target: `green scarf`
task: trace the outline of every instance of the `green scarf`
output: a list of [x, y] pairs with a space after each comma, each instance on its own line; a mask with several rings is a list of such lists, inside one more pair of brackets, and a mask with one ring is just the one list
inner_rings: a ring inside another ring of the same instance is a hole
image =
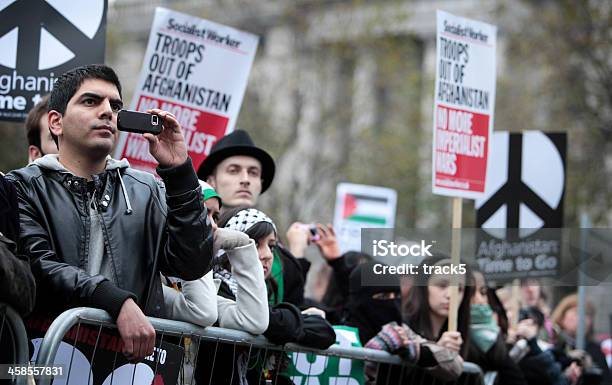
[[500, 329], [493, 318], [493, 312], [491, 308], [488, 304], [472, 304], [470, 310], [471, 310], [470, 339], [481, 351], [485, 353], [488, 352], [495, 343], [498, 337]]
[[271, 271], [271, 277], [276, 281], [277, 285], [277, 296], [272, 295], [269, 299], [269, 305], [274, 305], [284, 301], [284, 283], [283, 268], [280, 253], [275, 247], [273, 253], [273, 263]]

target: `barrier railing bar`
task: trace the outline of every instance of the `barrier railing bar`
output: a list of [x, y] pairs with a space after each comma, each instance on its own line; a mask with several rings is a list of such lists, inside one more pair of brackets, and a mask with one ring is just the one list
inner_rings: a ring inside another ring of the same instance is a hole
[[[323, 362], [323, 367], [326, 368], [328, 364], [329, 358], [329, 356], [325, 356], [324, 363]], [[349, 379], [347, 375], [345, 385], [349, 385], [348, 384]], [[337, 385], [338, 381], [336, 378], [336, 385]], [[340, 365], [340, 361], [338, 361], [339, 366]]]
[[377, 379], [379, 378], [380, 370], [381, 363], [379, 362], [375, 364], [377, 365], [376, 368], [375, 377], [373, 378]]
[[[6, 304], [1, 303], [0, 306], [0, 313], [3, 317], [2, 328], [3, 330], [5, 322], [8, 322], [9, 330], [12, 334], [14, 346], [13, 347], [13, 355], [16, 359], [16, 364], [21, 364], [25, 365], [29, 363], [29, 345], [26, 330], [20, 315], [12, 308]], [[17, 376], [15, 383], [17, 385], [27, 385], [28, 378], [25, 376]], [[2, 335], [2, 331], [0, 331], [0, 336]]]
[[[215, 349], [212, 363], [210, 372], [209, 385], [211, 385], [214, 373], [215, 364], [218, 350], [219, 345], [219, 341], [217, 340], [215, 344]], [[201, 348], [201, 345], [198, 346], [198, 352]], [[194, 365], [197, 366], [197, 360]]]
[[[195, 377], [195, 365], [197, 364], [198, 360], [201, 343], [201, 337], [198, 336], [198, 341], [196, 349], [195, 358], [193, 364], [194, 368], [191, 377], [190, 381], [190, 385], [194, 385], [193, 384]], [[193, 338], [190, 340], [190, 344], [189, 348], [193, 350], [193, 346], [192, 344], [194, 343]]]
[[251, 354], [253, 350], [253, 346], [251, 345], [250, 344], [248, 354], [245, 362], [247, 363], [245, 364], [248, 372], [249, 369], [251, 360]]
[[[254, 346], [265, 349], [264, 363], [268, 350], [281, 351], [296, 351], [326, 356], [330, 356], [399, 365], [405, 364], [400, 357], [381, 351], [365, 348], [343, 347], [335, 345], [323, 351], [291, 343], [282, 346], [274, 345], [262, 336], [255, 336], [242, 331], [212, 327], [203, 328], [186, 322], [147, 317], [157, 332], [162, 330], [166, 335], [180, 337], [185, 335], [198, 336], [200, 340], [216, 340], [217, 344], [224, 340], [233, 344], [247, 346]], [[36, 366], [51, 366], [53, 362], [60, 343], [70, 328], [78, 322], [88, 323], [113, 328], [117, 327], [107, 312], [99, 309], [81, 307], [67, 310], [57, 317], [50, 326], [41, 345]], [[468, 374], [484, 374], [479, 366], [468, 362], [464, 362], [463, 371]], [[46, 385], [50, 383], [51, 379], [40, 378], [39, 385]], [[22, 323], [23, 333], [26, 333]], [[25, 349], [23, 353], [27, 357]]]
[[[387, 373], [386, 376], [387, 380], [386, 381], [386, 385], [389, 385], [391, 374], [392, 365], [386, 365], [386, 369]], [[403, 370], [403, 366], [399, 366], [400, 370]]]
[[[237, 371], [236, 352], [237, 345], [235, 344], [233, 344], [232, 363], [231, 375], [229, 384], [233, 384], [234, 373]], [[213, 365], [213, 369], [214, 371], [214, 367]]]
[[135, 374], [137, 367], [137, 365], [133, 365], [132, 373], [131, 384], [133, 385], [134, 383], [135, 378]]
[[[313, 363], [309, 361], [309, 368], [307, 376], [307, 378], [310, 378], [312, 369], [312, 365]], [[308, 361], [307, 354], [309, 353], [304, 353], [307, 361]]]
[[[98, 329], [98, 333], [96, 339], [93, 352], [91, 361], [91, 365], [92, 367], [94, 366], [94, 362], [97, 350], [97, 345], [98, 347], [100, 337], [102, 330], [102, 325], [100, 325]], [[86, 384], [90, 385], [93, 378], [88, 376], [88, 383]], [[78, 340], [78, 335], [77, 338], [75, 340], [75, 346], [76, 344], [76, 340]]]
[[[5, 322], [7, 317], [5, 311], [6, 307], [2, 309], [2, 322], [0, 326], [0, 337], [3, 335]], [[13, 349], [13, 357], [15, 357], [15, 352]], [[11, 337], [12, 337], [12, 335], [8, 336]], [[9, 330], [9, 334], [11, 334], [10, 332]], [[14, 347], [13, 348], [14, 350]]]
[[[115, 351], [114, 355], [113, 364], [113, 368], [115, 368], [116, 367], [118, 351]], [[113, 385], [114, 377], [114, 369], [111, 373], [111, 378], [110, 385]]]
[[401, 368], [400, 366], [400, 379], [398, 383], [399, 384], [403, 384], [404, 372], [405, 374], [406, 369], [403, 365]]
[[[159, 352], [157, 355], [155, 351], [154, 352], [155, 366], [154, 371], [154, 375], [155, 377], [158, 373], [158, 366], [160, 358]], [[164, 336], [165, 335], [164, 331], [161, 332], [160, 341], [160, 347], [163, 342]]]
[[[261, 347], [266, 347], [272, 350], [279, 350], [283, 348], [272, 343], [262, 336], [255, 336], [242, 331], [212, 327], [202, 328], [186, 322], [149, 317], [150, 322], [156, 330], [163, 330], [169, 335], [180, 337], [181, 334], [198, 335], [210, 340], [223, 340], [245, 346], [254, 345]], [[101, 309], [87, 308], [82, 307], [67, 310], [55, 319], [47, 331], [45, 338], [55, 336], [53, 341], [42, 345], [37, 361], [37, 365], [50, 365], [53, 359], [49, 356], [51, 351], [56, 351], [61, 339], [74, 324], [79, 320], [85, 323], [100, 324], [107, 327], [116, 328], [109, 315]], [[323, 351], [298, 345], [298, 344], [289, 343], [284, 346], [285, 350], [293, 351], [299, 347], [300, 351], [346, 358], [383, 362], [393, 364], [398, 364], [402, 362], [400, 358], [386, 352], [370, 349], [333, 346]]]
[[70, 361], [66, 380], [66, 384], [69, 384], [70, 377], [72, 366], [74, 355], [76, 349], [76, 345], [78, 340], [78, 338], [80, 331], [80, 327], [81, 323], [79, 322], [77, 325], [76, 334], [74, 339], [73, 346], [71, 353]]
[[[264, 353], [262, 368], [263, 371], [265, 367], [265, 365], [266, 359], [268, 351], [268, 349], [266, 346]], [[258, 385], [261, 385], [261, 381], [263, 377], [261, 374], [263, 373], [260, 373], [258, 381]], [[256, 364], [257, 366], [257, 361]]]

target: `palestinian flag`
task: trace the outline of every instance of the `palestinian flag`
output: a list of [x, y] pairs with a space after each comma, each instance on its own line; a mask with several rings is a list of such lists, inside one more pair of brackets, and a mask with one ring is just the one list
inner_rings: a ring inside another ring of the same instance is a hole
[[383, 197], [377, 197], [347, 193], [344, 197], [344, 209], [342, 217], [346, 221], [356, 222], [384, 227], [387, 223], [388, 212], [389, 208], [388, 203], [388, 199]]

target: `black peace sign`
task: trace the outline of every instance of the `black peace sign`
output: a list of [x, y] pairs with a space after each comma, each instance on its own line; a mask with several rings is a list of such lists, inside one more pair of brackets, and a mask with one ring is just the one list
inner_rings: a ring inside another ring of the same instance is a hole
[[[104, 36], [99, 36], [106, 28], [99, 28], [92, 40], [61, 13], [47, 2], [40, 0], [17, 0], [10, 4], [0, 11], [0, 38], [18, 27], [18, 34], [16, 58], [16, 67], [23, 73], [35, 73], [39, 71], [38, 67], [41, 49], [41, 27], [45, 29], [77, 56], [59, 65], [65, 64], [73, 66], [77, 63], [86, 63], [98, 60], [99, 54], [93, 55], [87, 55], [91, 50], [92, 44], [98, 47], [101, 38], [103, 52], [104, 48]], [[107, 0], [104, 0], [104, 12], [99, 26], [104, 26]], [[92, 56], [93, 61], [86, 56]]]
[[[489, 198], [477, 211], [477, 227], [480, 227], [505, 204], [507, 208], [506, 228], [519, 228], [520, 203], [526, 206], [544, 222], [542, 227], [560, 227], [563, 222], [563, 205], [556, 208], [550, 206], [528, 186], [521, 180], [522, 150], [522, 134], [509, 134], [508, 175], [506, 183]], [[553, 143], [557, 149], [565, 166], [565, 149], [566, 144], [566, 137], [562, 135], [546, 134]], [[563, 202], [564, 188], [560, 202]]]

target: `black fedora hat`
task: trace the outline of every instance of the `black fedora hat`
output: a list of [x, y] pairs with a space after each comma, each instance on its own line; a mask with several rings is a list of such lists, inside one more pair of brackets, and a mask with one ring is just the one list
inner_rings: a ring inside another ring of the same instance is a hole
[[266, 191], [272, 183], [275, 172], [275, 163], [271, 156], [265, 151], [255, 146], [254, 142], [250, 136], [246, 131], [238, 129], [218, 140], [213, 146], [208, 156], [200, 166], [197, 173], [199, 178], [205, 181], [213, 172], [216, 166], [225, 159], [232, 156], [242, 155], [252, 157], [260, 161], [262, 168], [262, 193]]

